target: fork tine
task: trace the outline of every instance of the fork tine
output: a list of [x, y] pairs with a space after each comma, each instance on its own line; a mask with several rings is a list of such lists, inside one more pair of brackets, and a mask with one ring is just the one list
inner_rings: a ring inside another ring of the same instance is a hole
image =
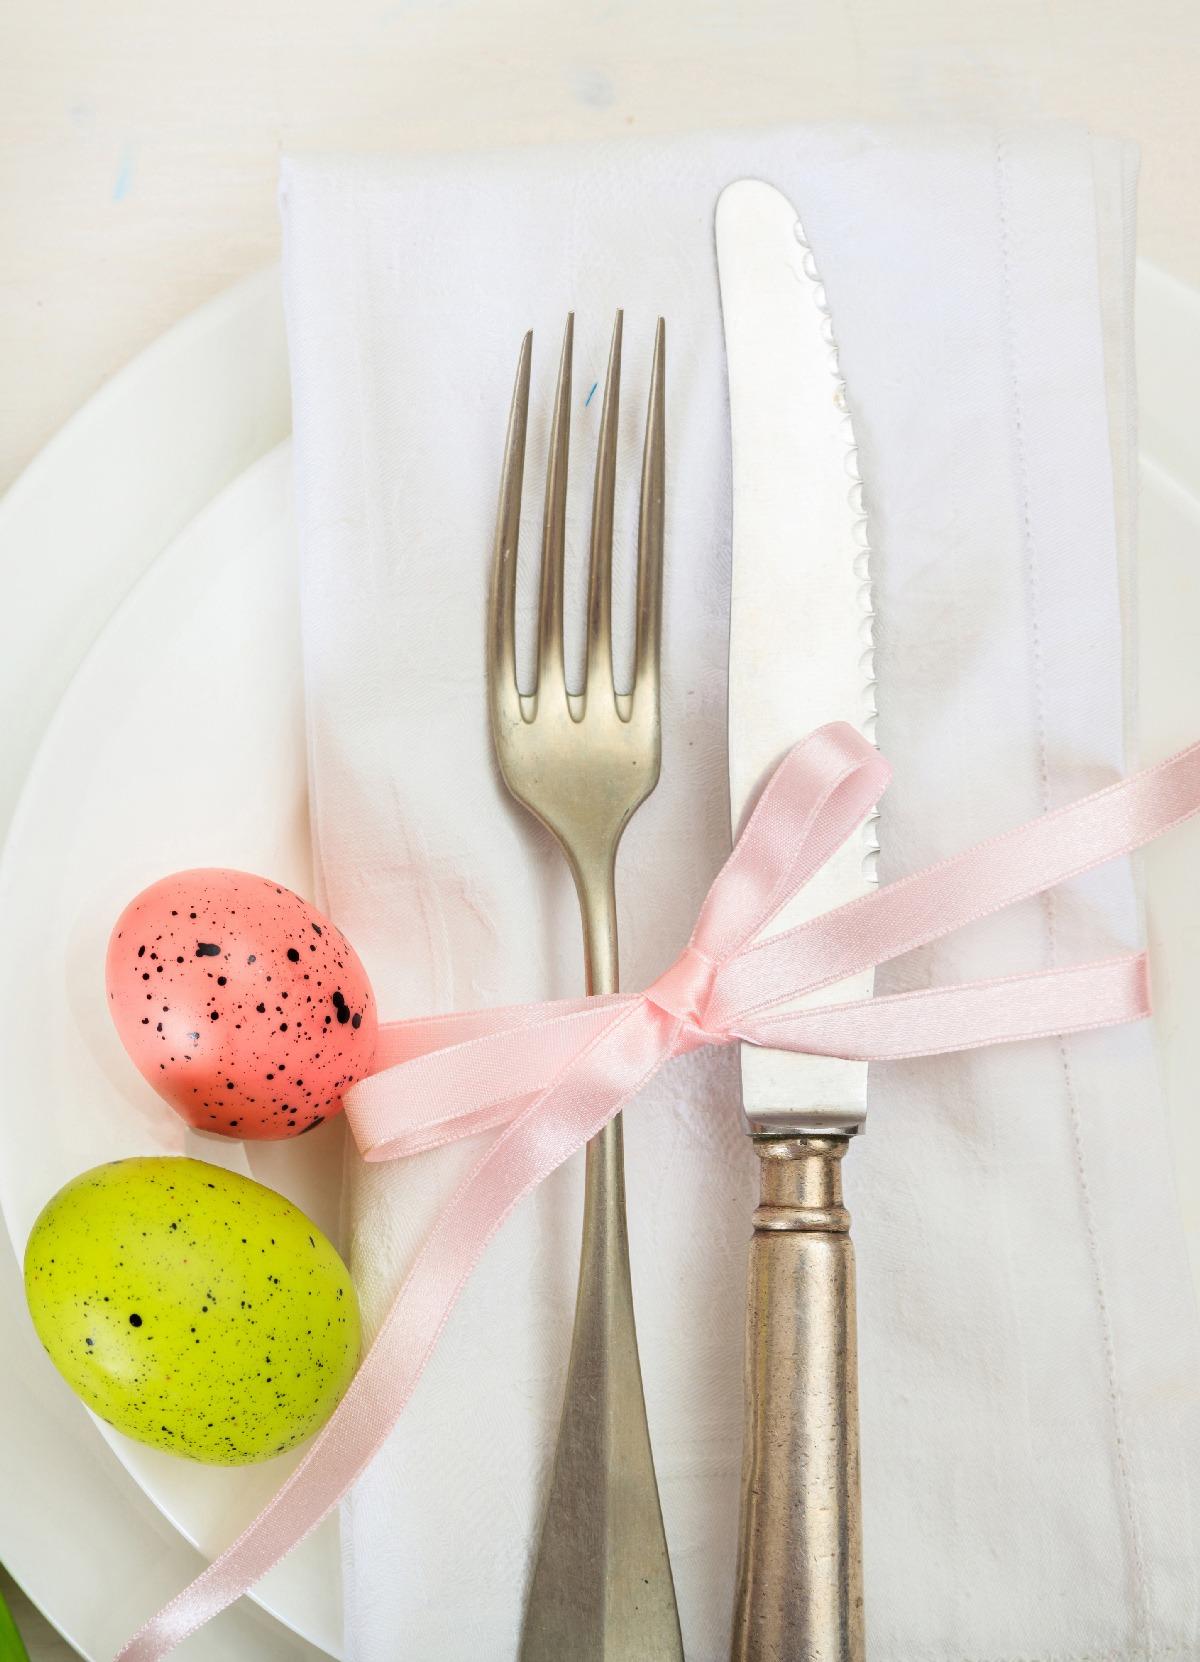
[[515, 604], [518, 545], [531, 370], [532, 334], [529, 330], [522, 341], [510, 411], [502, 469], [489, 609], [488, 680], [494, 707], [519, 709], [515, 654]]
[[563, 610], [566, 512], [574, 313], [569, 313], [565, 329], [551, 429], [542, 541], [537, 689], [539, 697], [553, 688], [561, 689], [565, 697], [565, 678], [563, 652]]
[[665, 322], [660, 317], [656, 330], [641, 483], [638, 547], [637, 619], [634, 682], [635, 701], [645, 695], [658, 702], [664, 532], [665, 457]]
[[615, 318], [606, 377], [597, 454], [590, 539], [586, 691], [589, 700], [613, 696], [611, 620], [612, 552], [623, 316], [619, 309]]

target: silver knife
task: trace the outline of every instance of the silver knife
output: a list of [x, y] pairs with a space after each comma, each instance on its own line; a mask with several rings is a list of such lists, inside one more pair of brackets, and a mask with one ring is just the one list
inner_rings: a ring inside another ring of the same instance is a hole
[[[729, 773], [735, 833], [765, 778], [794, 741], [828, 720], [848, 720], [873, 737], [874, 691], [870, 577], [856, 448], [837, 362], [828, 303], [796, 210], [782, 193], [760, 180], [741, 180], [724, 189], [716, 211], [716, 239], [728, 366], [733, 450], [733, 562], [729, 688]], [[840, 1161], [865, 1120], [867, 1064], [746, 1048], [741, 1053], [746, 1124], [762, 1162], [748, 1288], [745, 1446], [733, 1656], [739, 1662], [861, 1662], [864, 1656], [853, 1253], [841, 1192]], [[851, 899], [872, 885], [876, 850], [872, 836], [850, 840], [777, 920], [782, 929]], [[818, 996], [842, 1001], [870, 995], [873, 975], [870, 971]]]

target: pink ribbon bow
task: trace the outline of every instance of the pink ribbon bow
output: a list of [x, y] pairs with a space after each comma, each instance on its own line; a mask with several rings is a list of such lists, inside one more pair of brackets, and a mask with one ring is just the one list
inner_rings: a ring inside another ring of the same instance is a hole
[[773, 774], [737, 844], [706, 897], [691, 939], [678, 960], [645, 991], [396, 1022], [381, 1029], [379, 1071], [346, 1094], [346, 1113], [365, 1160], [407, 1156], [487, 1130], [499, 1130], [438, 1217], [345, 1396], [288, 1480], [239, 1538], [121, 1649], [129, 1662], [154, 1662], [245, 1591], [318, 1524], [353, 1484], [389, 1436], [416, 1384], [463, 1286], [487, 1245], [517, 1203], [627, 1105], [664, 1063], [697, 1047], [743, 1042], [806, 1053], [875, 1060], [918, 1056], [1098, 1027], [1140, 1018], [1150, 1011], [1144, 954], [900, 995], [790, 1009], [780, 1008], [1138, 847], [1200, 810], [1200, 743], [1143, 772], [766, 940], [759, 935], [872, 809], [890, 777], [889, 765], [852, 727], [835, 722], [796, 744]]

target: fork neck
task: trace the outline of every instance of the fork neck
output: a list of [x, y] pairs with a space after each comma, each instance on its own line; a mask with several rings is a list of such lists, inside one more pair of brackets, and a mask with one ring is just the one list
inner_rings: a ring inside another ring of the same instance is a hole
[[581, 909], [584, 943], [586, 990], [588, 994], [618, 991], [618, 951], [614, 869], [615, 859], [611, 856], [607, 859], [572, 866]]

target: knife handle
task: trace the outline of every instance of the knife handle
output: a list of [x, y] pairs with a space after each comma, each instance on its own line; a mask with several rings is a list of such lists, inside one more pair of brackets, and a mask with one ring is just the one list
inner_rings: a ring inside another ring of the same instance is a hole
[[733, 1662], [864, 1662], [854, 1254], [842, 1194], [840, 1163], [848, 1145], [847, 1135], [753, 1136], [761, 1167], [761, 1189], [750, 1253], [745, 1374], [745, 1423], [740, 1537], [732, 1647]]

